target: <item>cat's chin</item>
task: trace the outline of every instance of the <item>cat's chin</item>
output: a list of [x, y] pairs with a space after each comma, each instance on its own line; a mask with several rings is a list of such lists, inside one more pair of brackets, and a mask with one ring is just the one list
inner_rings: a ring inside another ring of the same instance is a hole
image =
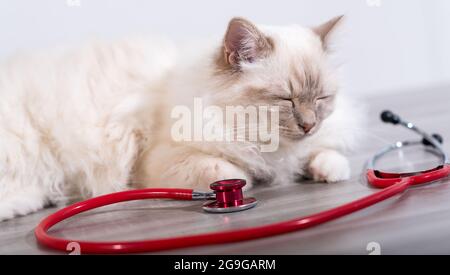
[[282, 139], [283, 139], [289, 142], [289, 141], [291, 142], [295, 142], [300, 141], [309, 136], [310, 135], [304, 134], [300, 134], [296, 135], [281, 135]]

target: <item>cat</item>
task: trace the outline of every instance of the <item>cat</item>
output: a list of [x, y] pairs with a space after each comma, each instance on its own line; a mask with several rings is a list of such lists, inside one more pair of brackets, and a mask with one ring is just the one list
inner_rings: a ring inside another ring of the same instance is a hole
[[[0, 221], [34, 212], [48, 205], [74, 198], [85, 198], [132, 188], [159, 187], [179, 187], [206, 190], [211, 182], [233, 178], [246, 179], [248, 188], [261, 182], [277, 184], [295, 181], [299, 177], [307, 177], [319, 182], [338, 182], [350, 178], [349, 162], [343, 154], [357, 143], [357, 131], [362, 117], [349, 98], [339, 94], [335, 69], [329, 63], [329, 45], [330, 35], [341, 20], [341, 15], [313, 29], [297, 25], [282, 27], [258, 26], [243, 18], [232, 18], [223, 38], [187, 46], [179, 46], [161, 37], [143, 38], [129, 38], [112, 42], [95, 41], [80, 49], [16, 55], [0, 65]], [[278, 107], [279, 144], [276, 150], [262, 153], [259, 141], [223, 142], [206, 142], [174, 141], [171, 132], [174, 123], [173, 110], [178, 106], [192, 106], [195, 97], [208, 106], [236, 106], [265, 105]]]

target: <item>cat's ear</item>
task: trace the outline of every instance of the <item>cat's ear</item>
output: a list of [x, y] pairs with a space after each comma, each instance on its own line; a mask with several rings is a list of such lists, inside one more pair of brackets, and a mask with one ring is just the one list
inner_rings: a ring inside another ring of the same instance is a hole
[[323, 44], [325, 51], [328, 47], [329, 42], [329, 38], [331, 34], [336, 28], [339, 23], [343, 21], [344, 15], [340, 15], [340, 16], [335, 17], [323, 24], [319, 26], [313, 28], [313, 30], [320, 38]]
[[258, 59], [267, 56], [270, 52], [273, 46], [269, 38], [264, 35], [256, 26], [246, 19], [240, 18], [233, 18], [229, 23], [226, 34], [224, 38], [223, 46], [225, 62], [233, 67], [237, 66], [242, 62], [253, 62]]

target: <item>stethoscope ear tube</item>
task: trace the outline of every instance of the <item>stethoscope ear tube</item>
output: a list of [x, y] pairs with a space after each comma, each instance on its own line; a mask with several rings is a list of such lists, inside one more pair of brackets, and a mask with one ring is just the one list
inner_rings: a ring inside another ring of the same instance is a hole
[[[381, 115], [381, 119], [383, 122], [402, 126], [413, 131], [422, 137], [422, 141], [409, 141], [397, 142], [375, 154], [368, 164], [367, 177], [368, 182], [373, 186], [379, 188], [384, 188], [405, 180], [409, 181], [411, 185], [417, 185], [432, 182], [449, 176], [450, 172], [450, 167], [448, 157], [442, 147], [443, 139], [439, 134], [430, 135], [425, 132], [412, 123], [403, 120], [397, 115], [390, 111], [384, 111]], [[392, 151], [417, 144], [421, 144], [425, 146], [431, 146], [436, 153], [441, 157], [441, 164], [435, 168], [430, 170], [407, 173], [391, 173], [380, 171], [375, 169], [375, 162], [388, 153]]]
[[[436, 133], [431, 135], [417, 127], [416, 125], [410, 122], [402, 120], [399, 116], [390, 111], [383, 111], [381, 114], [381, 120], [386, 123], [389, 123], [395, 125], [400, 125], [414, 132], [422, 137], [421, 143], [426, 146], [431, 146], [437, 150], [443, 159], [443, 164], [450, 164], [449, 159], [442, 147], [443, 140], [442, 136]], [[415, 142], [405, 141], [407, 142], [398, 142], [381, 153], [377, 154], [376, 156], [379, 156], [391, 150], [389, 149], [396, 149], [417, 143]]]

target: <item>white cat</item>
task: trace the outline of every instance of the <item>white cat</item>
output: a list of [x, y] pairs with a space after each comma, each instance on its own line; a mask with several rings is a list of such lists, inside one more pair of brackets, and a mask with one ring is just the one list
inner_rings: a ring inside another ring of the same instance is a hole
[[[179, 48], [163, 39], [129, 39], [113, 43], [94, 43], [77, 51], [15, 56], [0, 66], [0, 221], [39, 210], [47, 204], [75, 197], [88, 197], [138, 187], [181, 187], [207, 190], [209, 184], [217, 180], [232, 178], [245, 178], [249, 186], [260, 181], [277, 183], [292, 182], [297, 174], [310, 177], [317, 181], [335, 182], [348, 179], [350, 172], [348, 161], [339, 151], [351, 148], [355, 141], [360, 116], [349, 102], [338, 94], [334, 71], [328, 63], [327, 47], [329, 34], [342, 17], [337, 17], [317, 28], [311, 29], [299, 26], [279, 27], [258, 27], [244, 19], [236, 18], [231, 21], [223, 41]], [[224, 106], [262, 104], [279, 107], [280, 144], [277, 152], [261, 153], [255, 142], [175, 142], [170, 135], [172, 124], [171, 112], [177, 105], [191, 106], [194, 98], [200, 98], [208, 105]]]

